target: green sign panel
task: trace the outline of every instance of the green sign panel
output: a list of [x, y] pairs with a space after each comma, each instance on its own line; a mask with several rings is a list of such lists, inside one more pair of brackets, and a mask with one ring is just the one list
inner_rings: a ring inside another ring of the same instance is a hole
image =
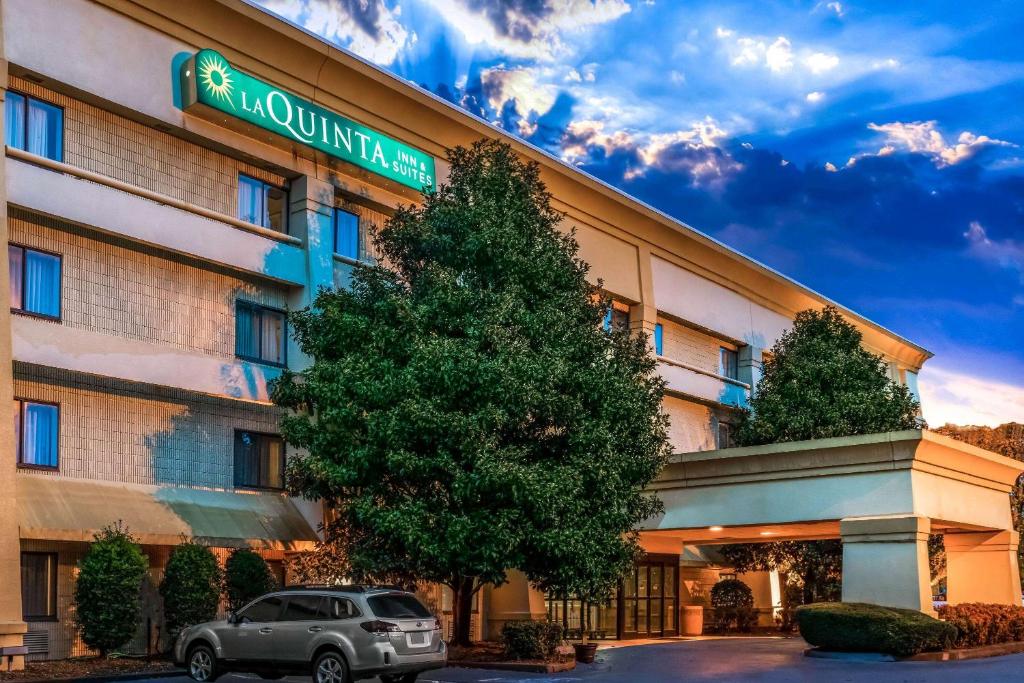
[[432, 156], [300, 98], [233, 68], [221, 54], [205, 48], [182, 65], [182, 90], [184, 109], [200, 104], [245, 121], [420, 191], [435, 184], [435, 164]]

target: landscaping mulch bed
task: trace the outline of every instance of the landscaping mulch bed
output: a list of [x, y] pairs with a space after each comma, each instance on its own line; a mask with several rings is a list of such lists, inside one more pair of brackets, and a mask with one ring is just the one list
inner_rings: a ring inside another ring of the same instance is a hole
[[510, 660], [505, 656], [503, 647], [496, 643], [478, 643], [468, 647], [461, 647], [457, 646], [449, 648], [448, 665], [453, 667], [470, 668], [478, 668], [529, 672], [552, 673], [567, 671], [575, 668], [576, 662], [571, 655], [548, 661], [544, 660]]
[[63, 681], [115, 678], [133, 676], [157, 676], [179, 674], [183, 672], [166, 659], [150, 659], [129, 657], [111, 658], [88, 657], [84, 658], [27, 663], [24, 671], [0, 672], [0, 681], [6, 682]]

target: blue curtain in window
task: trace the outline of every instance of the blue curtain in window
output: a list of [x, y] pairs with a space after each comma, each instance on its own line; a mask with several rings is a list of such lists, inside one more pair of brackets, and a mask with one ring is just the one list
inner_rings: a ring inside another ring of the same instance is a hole
[[282, 314], [270, 311], [262, 311], [262, 324], [261, 345], [259, 357], [263, 360], [274, 363], [284, 363], [284, 341], [283, 337], [284, 321]]
[[24, 96], [8, 91], [5, 102], [5, 141], [8, 146], [19, 149], [25, 149], [25, 100]]
[[22, 287], [23, 283], [23, 278], [22, 280], [24, 252], [23, 248], [9, 245], [9, 268], [10, 290], [11, 293], [10, 304], [11, 309], [21, 309], [23, 306], [23, 291]]
[[63, 125], [61, 108], [30, 98], [28, 109], [28, 128], [27, 151], [55, 160], [61, 160], [62, 154], [62, 139]]
[[359, 259], [359, 216], [353, 213], [339, 209], [335, 209], [335, 253], [353, 259]]
[[238, 219], [259, 225], [264, 225], [263, 194], [264, 196], [263, 184], [255, 179], [240, 175], [238, 187]]
[[31, 403], [25, 402], [24, 407], [24, 428], [22, 452], [22, 462], [26, 464], [54, 467], [58, 465], [58, 410], [56, 406]]
[[25, 260], [24, 297], [23, 307], [25, 311], [56, 317], [60, 316], [60, 259], [56, 256], [26, 249], [24, 255]]
[[260, 350], [259, 338], [260, 332], [260, 323], [257, 311], [250, 306], [238, 305], [236, 309], [236, 355], [251, 358], [258, 358]]
[[660, 356], [663, 355], [663, 325], [659, 323], [655, 325], [654, 336], [655, 353]]

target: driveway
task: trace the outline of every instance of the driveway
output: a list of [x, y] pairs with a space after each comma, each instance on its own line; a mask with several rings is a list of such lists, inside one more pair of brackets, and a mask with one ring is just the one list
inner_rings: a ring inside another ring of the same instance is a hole
[[[660, 683], [676, 681], [690, 683], [715, 683], [746, 682], [778, 683], [835, 681], [843, 683], [977, 683], [1018, 680], [1024, 668], [1024, 654], [960, 662], [926, 662], [870, 663], [805, 658], [802, 653], [807, 646], [802, 639], [751, 638], [718, 640], [681, 641], [598, 650], [598, 661], [591, 665], [580, 665], [573, 671], [562, 674], [545, 675], [450, 668], [423, 674], [419, 683], [524, 683], [536, 681], [551, 683]], [[221, 678], [217, 683], [243, 683], [259, 679], [234, 675]], [[161, 679], [162, 683], [186, 683], [187, 678]], [[309, 682], [309, 678], [294, 677], [286, 680]]]

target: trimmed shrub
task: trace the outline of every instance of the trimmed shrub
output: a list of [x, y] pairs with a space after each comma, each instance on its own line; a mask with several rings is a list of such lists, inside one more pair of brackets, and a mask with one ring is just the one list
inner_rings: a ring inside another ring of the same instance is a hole
[[502, 627], [501, 640], [506, 656], [510, 659], [537, 659], [544, 660], [549, 659], [555, 654], [555, 650], [563, 642], [563, 630], [561, 624], [548, 621], [509, 621]]
[[956, 628], [957, 633], [955, 647], [975, 647], [1009, 642], [1024, 641], [1024, 607], [1008, 605], [976, 603], [966, 603], [955, 605], [945, 605], [939, 608], [939, 617]]
[[173, 639], [185, 627], [212, 620], [216, 617], [221, 594], [222, 572], [216, 557], [209, 548], [187, 541], [175, 547], [171, 552], [159, 590], [164, 602], [165, 623]]
[[951, 648], [957, 636], [957, 627], [913, 610], [886, 607], [862, 603], [816, 603], [796, 608], [796, 618], [801, 636], [811, 645], [829, 650], [857, 652], [877, 652], [900, 656], [909, 656], [925, 651], [937, 651]]
[[718, 630], [724, 631], [733, 627], [744, 632], [749, 630], [756, 620], [752, 590], [743, 582], [737, 579], [725, 579], [715, 584], [710, 591], [710, 599], [714, 612], [715, 625]]
[[87, 553], [78, 564], [79, 572], [74, 592], [75, 620], [85, 644], [105, 656], [111, 651], [129, 642], [135, 634], [140, 622], [140, 603], [142, 582], [147, 572], [149, 562], [135, 539], [119, 521], [116, 525], [105, 527], [97, 534]]
[[224, 591], [231, 611], [236, 611], [255, 598], [277, 589], [277, 583], [266, 561], [257, 553], [247, 548], [236, 548], [229, 556], [225, 564], [224, 575]]

